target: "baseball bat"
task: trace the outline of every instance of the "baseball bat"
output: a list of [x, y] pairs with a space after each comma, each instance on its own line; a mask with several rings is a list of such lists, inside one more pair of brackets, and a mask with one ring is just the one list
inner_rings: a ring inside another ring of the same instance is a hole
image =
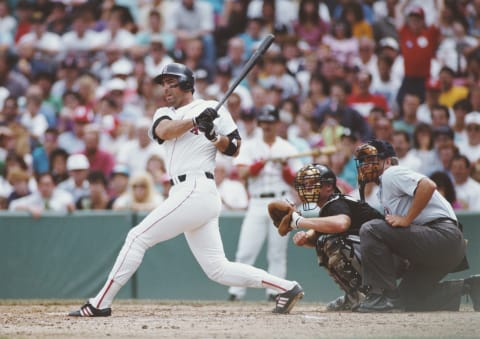
[[239, 84], [251, 70], [260, 58], [266, 51], [271, 45], [275, 38], [274, 34], [268, 34], [262, 41], [260, 45], [251, 56], [243, 67], [241, 71], [232, 83], [226, 92], [218, 103], [214, 109], [218, 111]]
[[312, 156], [315, 157], [321, 155], [329, 155], [334, 154], [337, 150], [338, 149], [334, 146], [326, 146], [314, 149], [313, 149], [309, 151], [296, 153], [289, 156], [281, 157], [276, 157], [267, 159], [267, 161], [278, 162], [283, 162], [290, 159], [299, 158], [308, 156]]

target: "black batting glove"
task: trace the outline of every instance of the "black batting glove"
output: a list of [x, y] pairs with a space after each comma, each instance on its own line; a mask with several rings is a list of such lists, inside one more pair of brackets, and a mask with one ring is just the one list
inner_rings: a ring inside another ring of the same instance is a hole
[[203, 132], [206, 138], [212, 142], [214, 142], [216, 141], [218, 137], [217, 134], [214, 129], [214, 125], [213, 122], [203, 121], [201, 121], [198, 125], [198, 129], [202, 132]]
[[217, 111], [213, 108], [208, 107], [210, 108], [207, 108], [198, 115], [197, 117], [193, 118], [193, 123], [194, 125], [199, 127], [202, 123], [206, 123], [208, 122], [212, 123], [218, 116], [218, 115]]

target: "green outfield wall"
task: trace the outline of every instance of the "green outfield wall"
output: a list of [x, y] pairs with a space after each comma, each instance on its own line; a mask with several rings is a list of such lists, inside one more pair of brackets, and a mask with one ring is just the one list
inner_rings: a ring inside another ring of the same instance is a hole
[[[126, 212], [86, 212], [77, 212], [67, 215], [48, 214], [36, 220], [24, 213], [0, 212], [0, 299], [34, 298], [86, 298], [94, 295], [104, 283], [128, 232], [144, 215]], [[210, 281], [197, 264], [186, 243], [185, 238], [181, 235], [176, 238], [155, 246], [148, 250], [138, 271], [120, 293], [120, 298], [227, 300], [228, 287]], [[323, 269], [317, 267], [315, 250], [298, 247], [289, 242], [287, 278], [300, 282], [306, 291], [305, 300], [325, 302], [339, 295], [340, 291]], [[462, 278], [480, 272], [480, 214], [459, 213], [459, 218], [464, 226], [464, 232], [468, 242], [469, 270], [449, 275], [450, 278]], [[227, 258], [234, 259], [243, 213], [223, 213], [220, 220], [221, 232]], [[265, 295], [264, 289], [248, 289], [246, 300], [263, 300]], [[256, 263], [257, 267], [266, 268], [265, 250], [263, 249]]]

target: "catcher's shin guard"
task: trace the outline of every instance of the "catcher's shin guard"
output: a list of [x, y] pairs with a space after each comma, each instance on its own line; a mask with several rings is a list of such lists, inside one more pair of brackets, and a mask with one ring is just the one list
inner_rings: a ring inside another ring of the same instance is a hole
[[353, 299], [358, 302], [361, 296], [362, 288], [361, 265], [359, 248], [359, 237], [352, 235], [323, 235], [319, 237], [316, 247], [319, 265], [325, 267], [329, 274], [340, 287], [343, 290]]

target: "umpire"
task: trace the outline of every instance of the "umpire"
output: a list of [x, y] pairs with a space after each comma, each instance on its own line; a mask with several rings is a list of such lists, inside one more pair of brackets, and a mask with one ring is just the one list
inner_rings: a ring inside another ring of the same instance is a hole
[[[391, 144], [381, 140], [372, 140], [356, 148], [356, 155], [359, 180], [363, 182], [376, 182], [380, 185], [379, 198], [384, 208], [385, 220], [371, 220], [364, 224], [360, 231], [363, 283], [370, 288], [365, 299], [355, 311], [362, 312], [383, 312], [402, 308], [407, 311], [429, 311], [442, 310], [455, 311], [459, 309], [462, 294], [470, 294], [476, 311], [480, 310], [480, 275], [464, 279], [439, 282], [449, 273], [469, 268], [465, 257], [466, 245], [460, 225], [451, 206], [436, 189], [435, 183], [425, 176], [398, 165], [398, 160]], [[408, 260], [410, 267], [403, 273], [401, 281], [397, 288], [395, 270], [393, 259], [397, 255]]]

